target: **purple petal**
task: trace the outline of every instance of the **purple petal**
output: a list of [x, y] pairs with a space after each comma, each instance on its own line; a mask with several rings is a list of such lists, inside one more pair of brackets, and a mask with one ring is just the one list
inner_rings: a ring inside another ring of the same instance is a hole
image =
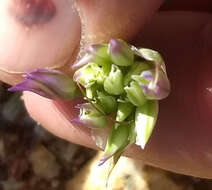
[[107, 155], [103, 155], [101, 159], [99, 160], [98, 165], [99, 166], [103, 165], [106, 161], [112, 157], [115, 153], [113, 154]]
[[34, 71], [29, 73], [27, 73], [24, 77], [24, 82], [21, 83], [14, 86], [14, 87], [10, 88], [11, 91], [31, 91], [45, 97], [53, 99], [61, 98], [66, 99], [72, 99], [72, 98], [77, 96], [76, 87], [76, 86], [71, 78], [61, 72], [56, 70], [42, 69], [38, 69]]
[[35, 80], [39, 81], [44, 84], [47, 84], [55, 88], [64, 88], [67, 82], [66, 81], [69, 77], [64, 74], [61, 72], [56, 70], [42, 69], [38, 69], [34, 71], [26, 74], [25, 78], [28, 79]]
[[71, 120], [70, 122], [72, 123], [81, 124], [80, 117], [78, 115], [78, 117]]
[[152, 72], [148, 71], [144, 71], [141, 76], [147, 80], [151, 82], [152, 81], [154, 80]]
[[8, 90], [12, 92], [19, 91], [30, 91], [47, 98], [51, 98], [55, 97], [55, 94], [50, 90], [43, 85], [39, 83], [38, 83], [35, 81], [26, 79], [26, 80], [23, 81], [23, 82], [16, 85], [8, 89]]
[[113, 54], [119, 53], [121, 48], [121, 46], [120, 42], [119, 42], [115, 39], [111, 39], [109, 43], [110, 45], [110, 49], [109, 47], [110, 52], [113, 52]]
[[82, 76], [82, 72], [79, 71], [75, 73], [73, 77], [73, 79], [76, 83], [81, 76]]
[[151, 83], [147, 84], [140, 84], [141, 88], [142, 88], [144, 93], [147, 97], [149, 99], [155, 99], [160, 100], [165, 98], [169, 95], [170, 91], [170, 84], [168, 79], [166, 75], [163, 71], [159, 71], [158, 75], [158, 79], [159, 80], [155, 81], [155, 85], [153, 88], [152, 86], [154, 82], [155, 78], [155, 74], [154, 71], [145, 71], [140, 75]]
[[82, 108], [87, 109], [94, 109], [91, 105], [90, 103], [85, 103], [81, 104], [78, 104], [74, 107], [80, 109]]
[[78, 116], [78, 117], [71, 120], [70, 122], [74, 124], [80, 125], [84, 127], [91, 128], [93, 128], [93, 123], [92, 122], [87, 120], [85, 121], [80, 118], [80, 116]]
[[79, 59], [81, 60], [72, 65], [72, 69], [75, 70], [85, 65], [90, 62], [92, 62], [94, 58], [93, 59], [93, 55], [86, 55], [81, 59]]
[[86, 49], [87, 52], [89, 53], [96, 54], [99, 48], [103, 47], [102, 46], [101, 44], [91, 44], [93, 45], [89, 45]]

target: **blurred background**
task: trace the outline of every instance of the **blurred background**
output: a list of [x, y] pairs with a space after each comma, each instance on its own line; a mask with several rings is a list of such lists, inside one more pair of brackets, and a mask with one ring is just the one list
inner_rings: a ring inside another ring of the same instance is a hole
[[[7, 91], [8, 86], [0, 81], [0, 190], [89, 190], [100, 190], [105, 189], [105, 180], [107, 173], [105, 170], [97, 167], [97, 162], [101, 153], [95, 151], [81, 146], [69, 143], [50, 134], [37, 123], [30, 118], [27, 113], [22, 102], [20, 93], [11, 93]], [[201, 179], [172, 173], [145, 165], [138, 161], [123, 157], [117, 166], [112, 176], [110, 189], [115, 190], [204, 190], [212, 190], [212, 180]]]

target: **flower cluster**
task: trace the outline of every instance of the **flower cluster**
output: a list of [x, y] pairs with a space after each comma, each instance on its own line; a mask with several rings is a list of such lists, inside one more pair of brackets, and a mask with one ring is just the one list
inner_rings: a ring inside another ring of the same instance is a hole
[[81, 110], [79, 116], [72, 121], [77, 122], [90, 128], [94, 128], [98, 130], [107, 127], [109, 122], [114, 124], [108, 137], [104, 155], [100, 161], [100, 165], [113, 156], [115, 163], [128, 145], [135, 143], [142, 148], [144, 148], [150, 137], [157, 120], [158, 110], [158, 101], [167, 97], [170, 91], [170, 84], [167, 76], [164, 62], [160, 54], [154, 50], [142, 48], [138, 49], [128, 44], [120, 39], [111, 39], [108, 44], [97, 44], [91, 45], [86, 49], [87, 53], [80, 61], [73, 65], [74, 72], [73, 80], [59, 71], [43, 69], [39, 69], [33, 72], [26, 74], [25, 80], [21, 83], [9, 89], [12, 91], [22, 90], [29, 90], [51, 99], [61, 98], [70, 99], [79, 95], [79, 89], [87, 102], [76, 106]]
[[129, 45], [121, 39], [111, 39], [108, 44], [97, 44], [89, 46], [87, 50], [87, 54], [83, 57], [81, 61], [74, 65], [73, 68], [77, 69], [74, 75], [74, 81], [81, 86], [88, 101], [91, 106], [81, 106], [78, 122], [92, 124], [91, 126], [98, 129], [106, 127], [107, 125], [108, 118], [112, 119], [114, 123], [105, 148], [105, 154], [101, 160], [100, 164], [104, 163], [109, 157], [120, 155], [128, 145], [134, 142], [144, 148], [149, 139], [156, 122], [158, 113], [158, 101], [167, 97], [170, 91], [170, 84], [167, 76], [164, 62], [161, 56], [158, 52], [148, 49], [143, 48], [139, 49]]

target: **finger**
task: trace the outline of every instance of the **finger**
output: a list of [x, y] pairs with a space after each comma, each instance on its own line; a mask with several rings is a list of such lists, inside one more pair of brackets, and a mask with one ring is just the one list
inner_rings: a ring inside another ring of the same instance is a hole
[[[210, 35], [212, 30], [211, 23], [211, 14], [204, 14], [177, 12], [170, 12], [157, 15], [147, 26], [136, 43], [146, 47], [150, 47], [161, 51], [164, 56], [167, 63], [168, 74], [171, 80], [172, 86], [172, 92], [169, 98], [161, 102], [159, 120], [155, 130], [144, 152], [138, 147], [134, 147], [128, 151], [128, 155], [145, 161], [146, 163], [177, 172], [196, 176], [212, 178], [211, 169], [212, 156], [211, 147], [212, 141], [211, 125], [212, 121], [211, 114], [211, 94], [206, 88], [212, 86], [211, 81], [211, 63], [212, 58], [210, 53], [211, 47]], [[89, 131], [79, 130], [68, 122], [76, 114], [73, 109], [73, 105], [61, 103], [59, 105], [60, 113], [52, 111], [53, 105], [45, 99], [41, 99], [35, 95], [31, 96], [28, 95], [25, 99], [27, 107], [32, 116], [49, 130], [61, 137], [76, 143], [81, 143], [88, 146], [94, 146], [91, 139]], [[60, 114], [63, 113], [64, 118]]]
[[81, 26], [79, 17], [77, 12], [73, 7], [72, 1], [62, 0], [59, 1], [55, 0], [33, 0], [29, 2], [20, 0], [11, 0], [9, 1], [1, 1], [0, 4], [0, 68], [0, 79], [6, 82], [12, 82], [14, 85], [14, 80], [16, 81], [17, 74], [30, 71], [37, 68], [54, 68], [61, 67], [72, 59], [75, 52], [79, 45]]
[[162, 4], [163, 0], [156, 0], [158, 1], [152, 0], [146, 1], [142, 0], [138, 1], [134, 0], [124, 0], [126, 1], [118, 0], [107, 0], [109, 1], [101, 0], [76, 0], [82, 20], [82, 23], [84, 27], [84, 31], [83, 32], [86, 42], [98, 42], [107, 41], [112, 38], [120, 38], [129, 40], [139, 31], [144, 24], [152, 15], [157, 8]]
[[91, 138], [90, 131], [86, 128], [77, 128], [70, 123], [70, 120], [77, 116], [75, 112], [74, 106], [78, 103], [79, 103], [79, 99], [74, 102], [65, 102], [65, 106], [62, 111], [63, 112], [59, 111], [56, 107], [52, 102], [52, 101], [29, 92], [25, 92], [23, 96], [24, 101], [26, 106], [29, 113], [35, 121], [37, 121], [49, 131], [57, 136], [58, 136], [69, 141], [86, 146], [91, 147], [95, 147], [94, 143]]
[[[68, 65], [73, 63], [79, 48], [81, 36], [81, 26], [78, 14], [73, 5], [72, 1], [63, 0], [59, 1], [56, 0], [32, 1], [29, 8], [27, 6], [27, 1], [15, 0], [3, 1], [0, 4], [0, 43], [5, 45], [0, 47], [0, 79], [13, 84], [17, 81], [16, 74], [24, 72], [28, 72], [36, 68], [61, 68], [66, 65], [65, 71], [69, 70]], [[80, 8], [80, 15], [82, 15], [83, 21], [84, 34], [86, 34], [86, 41], [94, 42], [105, 41], [112, 37], [128, 38], [132, 37], [157, 8], [163, 0], [155, 1], [152, 0], [148, 2], [144, 1], [124, 1], [124, 4], [121, 0], [111, 1], [79, 1], [76, 2]]]
[[212, 41], [210, 36], [212, 31], [212, 15], [208, 14], [196, 14], [181, 12], [166, 12], [156, 16], [154, 20], [143, 31], [136, 43], [146, 47], [154, 48], [160, 51], [166, 60], [168, 73], [172, 86], [172, 91], [168, 99], [160, 104], [159, 122], [154, 132], [149, 144], [142, 154], [137, 154], [138, 149], [135, 149], [134, 156], [138, 158], [144, 159], [161, 167], [182, 173], [198, 176], [211, 178], [211, 172], [212, 153], [211, 149], [212, 139], [211, 127], [212, 121], [211, 115], [212, 111], [211, 103], [212, 99], [212, 94], [208, 90], [212, 85], [212, 79], [211, 74], [212, 68], [211, 64], [212, 58], [211, 54], [212, 48]]

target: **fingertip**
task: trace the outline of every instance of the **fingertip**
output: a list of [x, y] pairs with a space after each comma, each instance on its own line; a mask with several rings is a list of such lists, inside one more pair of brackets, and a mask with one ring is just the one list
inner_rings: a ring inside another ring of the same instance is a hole
[[78, 49], [80, 38], [80, 34], [81, 28], [79, 16], [77, 12], [73, 7], [72, 1], [60, 0], [32, 1], [28, 9], [27, 1], [14, 1], [0, 1], [0, 43], [5, 45], [0, 47], [0, 68], [9, 73], [28, 72], [38, 68], [57, 68], [61, 67], [67, 63], [75, 50]]
[[89, 129], [85, 128], [80, 128], [72, 125], [69, 119], [70, 117], [74, 117], [73, 102], [66, 102], [66, 109], [68, 109], [72, 114], [67, 117], [67, 112], [64, 116], [64, 111], [60, 111], [64, 108], [62, 103], [57, 103], [57, 106], [50, 100], [29, 92], [25, 92], [23, 95], [23, 99], [28, 112], [33, 119], [38, 122], [46, 129], [53, 134], [68, 141], [85, 146], [94, 148], [96, 146], [95, 145], [91, 137], [91, 134]]

